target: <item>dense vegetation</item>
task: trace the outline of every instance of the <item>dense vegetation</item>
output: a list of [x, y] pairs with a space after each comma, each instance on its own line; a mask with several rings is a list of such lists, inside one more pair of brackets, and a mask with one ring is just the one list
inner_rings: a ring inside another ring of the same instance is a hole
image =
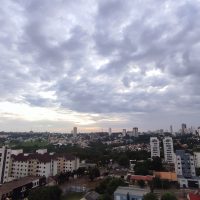
[[28, 198], [30, 200], [60, 200], [61, 198], [62, 193], [61, 189], [57, 186], [53, 186], [49, 187], [43, 187], [33, 190], [31, 190], [29, 195]]
[[119, 186], [127, 186], [127, 185], [124, 181], [123, 179], [119, 178], [112, 178], [110, 177], [106, 179], [101, 182], [97, 188], [96, 186], [96, 193], [97, 191], [100, 195], [101, 193], [101, 200], [108, 200], [112, 199], [112, 196], [114, 192], [117, 188]]

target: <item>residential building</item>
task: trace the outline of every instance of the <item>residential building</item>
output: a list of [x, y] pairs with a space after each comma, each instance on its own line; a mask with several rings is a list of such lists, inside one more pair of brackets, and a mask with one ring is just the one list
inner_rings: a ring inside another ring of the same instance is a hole
[[200, 127], [198, 127], [197, 132], [200, 137]]
[[122, 134], [125, 138], [126, 134], [126, 129], [123, 129], [122, 132]]
[[151, 137], [150, 140], [151, 154], [151, 158], [156, 157], [160, 157], [160, 146], [159, 141], [157, 137]]
[[163, 140], [164, 156], [164, 158], [165, 162], [172, 163], [174, 163], [174, 153], [173, 142], [172, 137], [165, 137]]
[[183, 123], [181, 127], [181, 130], [182, 134], [186, 134], [187, 132], [187, 127], [185, 123]]
[[134, 137], [138, 137], [139, 135], [138, 131], [138, 127], [134, 127], [133, 130], [133, 135]]
[[178, 176], [183, 176], [185, 178], [189, 178], [196, 177], [195, 167], [194, 162], [194, 158], [191, 154], [187, 153], [183, 150], [177, 150], [176, 153], [176, 157], [175, 162], [176, 172]]
[[148, 189], [144, 189], [133, 187], [120, 187], [122, 186], [118, 187], [114, 193], [114, 200], [124, 200], [128, 199], [133, 200], [131, 199], [138, 200], [142, 200], [144, 195], [150, 192], [150, 190]]
[[77, 127], [74, 127], [73, 130], [73, 137], [77, 137]]
[[6, 183], [2, 184], [0, 188], [0, 198], [1, 200], [12, 199], [24, 199], [27, 197], [30, 190], [44, 185], [46, 184], [46, 178], [44, 177], [24, 177], [24, 178]]
[[12, 155], [12, 167], [10, 176], [14, 179], [18, 179], [22, 177], [31, 176], [46, 176], [44, 177], [55, 176], [57, 173], [57, 160], [55, 156], [47, 153], [43, 154], [33, 153], [35, 154], [20, 154], [16, 156], [14, 155]]
[[108, 131], [109, 137], [112, 133], [112, 129], [110, 128], [109, 127]]
[[176, 151], [175, 164], [175, 168], [180, 186], [181, 187], [192, 187], [199, 188], [200, 186], [200, 179], [196, 177], [196, 174], [194, 160], [194, 156], [188, 153], [187, 153], [183, 150], [178, 150]]
[[194, 163], [196, 168], [200, 168], [200, 152], [194, 152]]
[[174, 126], [170, 125], [170, 133], [173, 134], [173, 127]]
[[[57, 174], [61, 172], [71, 171], [71, 172], [78, 169], [80, 165], [80, 163], [79, 158], [76, 157], [72, 155], [66, 154], [61, 154], [47, 153], [47, 149], [41, 149], [36, 151], [36, 153], [26, 154], [27, 153], [22, 153], [22, 150], [13, 150], [9, 149], [6, 147], [2, 147], [0, 150], [0, 173], [1, 183], [7, 182], [12, 180], [21, 178], [29, 176], [44, 176], [47, 178], [51, 176], [55, 176]], [[11, 153], [13, 152], [14, 154]]]
[[5, 146], [4, 145], [1, 149], [0, 147], [0, 182], [1, 184], [10, 180], [9, 177], [10, 168], [11, 160], [11, 152], [13, 151]]
[[58, 155], [57, 159], [58, 163], [58, 173], [65, 172], [71, 172], [78, 169], [80, 165], [80, 161], [79, 158], [76, 157], [72, 155], [63, 154], [65, 155]]

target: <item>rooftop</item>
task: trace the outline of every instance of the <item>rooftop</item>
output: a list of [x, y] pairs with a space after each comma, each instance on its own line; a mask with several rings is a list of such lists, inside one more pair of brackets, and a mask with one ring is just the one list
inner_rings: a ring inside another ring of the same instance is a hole
[[122, 186], [118, 187], [116, 191], [113, 193], [118, 194], [122, 194], [127, 195], [128, 192], [130, 195], [141, 196], [145, 195], [145, 194], [150, 192], [151, 191], [147, 188], [141, 189], [143, 188], [131, 187], [120, 187]]
[[8, 193], [14, 189], [20, 187], [29, 183], [36, 180], [40, 179], [42, 177], [25, 177], [23, 178], [9, 182], [5, 183], [0, 186], [0, 197], [3, 194]]

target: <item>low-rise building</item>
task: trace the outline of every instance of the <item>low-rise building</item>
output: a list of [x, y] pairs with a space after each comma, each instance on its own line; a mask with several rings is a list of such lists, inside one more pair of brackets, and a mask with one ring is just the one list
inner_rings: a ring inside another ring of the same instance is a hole
[[162, 180], [167, 180], [171, 182], [176, 182], [177, 180], [177, 176], [175, 172], [159, 172], [155, 171], [154, 174], [155, 177], [158, 177]]
[[28, 193], [31, 189], [36, 188], [40, 186], [42, 186], [46, 184], [46, 178], [44, 177], [25, 177], [18, 180], [16, 180], [6, 183], [2, 184], [0, 188], [0, 200], [13, 199], [23, 199], [27, 197], [28, 195]]
[[148, 189], [144, 189], [133, 187], [120, 187], [122, 186], [118, 187], [114, 193], [114, 200], [124, 200], [128, 199], [133, 200], [131, 199], [138, 200], [142, 200], [144, 195], [150, 192], [150, 190]]

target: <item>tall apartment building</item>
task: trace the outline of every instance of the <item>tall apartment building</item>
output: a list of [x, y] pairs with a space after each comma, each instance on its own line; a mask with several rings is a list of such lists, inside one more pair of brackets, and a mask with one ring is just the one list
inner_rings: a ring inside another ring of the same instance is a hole
[[73, 137], [77, 137], [77, 127], [73, 127]]
[[196, 168], [200, 168], [200, 152], [194, 152], [194, 163]]
[[170, 133], [173, 134], [173, 127], [174, 126], [170, 125]]
[[180, 176], [187, 179], [190, 178], [196, 177], [195, 166], [194, 162], [194, 158], [193, 155], [189, 154], [190, 153], [185, 153], [185, 151], [183, 150], [177, 150], [176, 153], [175, 163], [175, 167], [177, 175], [178, 176]]
[[151, 154], [151, 158], [154, 157], [160, 157], [160, 146], [159, 141], [157, 137], [151, 137], [150, 140]]
[[2, 146], [4, 147], [0, 148], [0, 183], [8, 182], [9, 180], [10, 165], [10, 161], [11, 155], [12, 150], [6, 147], [7, 146]]
[[172, 137], [165, 137], [163, 140], [164, 156], [164, 160], [169, 163], [174, 163], [174, 153], [173, 142]]
[[112, 133], [112, 129], [110, 128], [109, 127], [108, 131], [109, 137]]
[[187, 132], [187, 127], [185, 123], [184, 122], [181, 126], [181, 130], [182, 134], [186, 134]]
[[200, 137], [200, 127], [198, 127], [197, 132]]
[[122, 135], [125, 136], [126, 136], [126, 129], [123, 129], [122, 131]]
[[134, 127], [133, 130], [133, 135], [134, 137], [138, 137], [138, 133], [139, 135], [138, 131], [138, 127]]

